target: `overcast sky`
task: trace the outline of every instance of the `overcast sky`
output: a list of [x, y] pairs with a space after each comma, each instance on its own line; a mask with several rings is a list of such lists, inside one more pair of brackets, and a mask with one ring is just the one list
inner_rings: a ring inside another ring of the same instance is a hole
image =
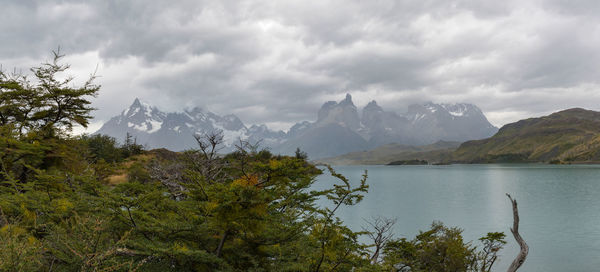
[[92, 129], [129, 106], [136, 96], [166, 111], [180, 111], [186, 107], [200, 106], [218, 114], [235, 113], [247, 124], [265, 123], [273, 128], [287, 129], [293, 122], [316, 119], [316, 112], [324, 101], [343, 99], [345, 93], [351, 93], [357, 106], [361, 107], [374, 98], [387, 111], [404, 112], [408, 104], [427, 102], [466, 102], [478, 105], [493, 124], [498, 126], [524, 118], [543, 115], [572, 106], [600, 110], [600, 0], [546, 1], [459, 1], [437, 0], [393, 1], [325, 1], [237, 1], [141, 1], [58, 1], [0, 0], [0, 63], [5, 70], [15, 68], [23, 70], [50, 59], [51, 51], [60, 46], [72, 67], [71, 74], [82, 80], [98, 66], [98, 83], [103, 85], [99, 95], [93, 102], [97, 109]]

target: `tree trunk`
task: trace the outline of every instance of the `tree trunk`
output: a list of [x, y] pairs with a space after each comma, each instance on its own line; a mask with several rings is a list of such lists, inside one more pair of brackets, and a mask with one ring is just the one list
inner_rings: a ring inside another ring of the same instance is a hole
[[219, 243], [218, 247], [216, 251], [216, 256], [219, 257], [220, 257], [225, 242], [229, 234], [226, 230], [222, 237]]
[[518, 255], [517, 255], [508, 269], [507, 272], [516, 272], [522, 265], [525, 261], [528, 254], [529, 248], [524, 240], [519, 233], [518, 229], [519, 227], [519, 218], [517, 205], [517, 201], [512, 198], [509, 194], [506, 194], [510, 200], [512, 204], [513, 212], [513, 219], [514, 217], [513, 227], [510, 229], [513, 235], [520, 247], [520, 251]]

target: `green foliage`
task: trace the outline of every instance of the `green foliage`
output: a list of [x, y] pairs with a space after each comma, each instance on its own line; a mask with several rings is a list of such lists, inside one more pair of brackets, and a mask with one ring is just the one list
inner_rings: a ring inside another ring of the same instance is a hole
[[41, 243], [34, 237], [24, 229], [12, 224], [8, 224], [0, 228], [0, 271], [33, 271], [42, 265], [43, 261], [42, 251], [43, 252]]
[[483, 246], [482, 250], [478, 254], [478, 259], [479, 271], [486, 272], [490, 271], [497, 260], [499, 251], [503, 248], [506, 243], [507, 242], [503, 239], [507, 236], [503, 233], [499, 232], [489, 232], [486, 236], [479, 239], [482, 242]]
[[107, 135], [95, 135], [89, 136], [83, 135], [82, 139], [87, 145], [88, 149], [91, 154], [93, 161], [102, 160], [105, 162], [112, 163], [119, 162], [124, 158], [122, 150], [118, 146], [116, 139]]
[[86, 215], [84, 218], [76, 213], [69, 218], [64, 220], [53, 226], [44, 240], [44, 244], [47, 250], [46, 254], [50, 256], [55, 264], [56, 269], [60, 271], [99, 271], [97, 270], [109, 271], [132, 270], [135, 263], [142, 261], [135, 258], [129, 258], [125, 257], [129, 252], [123, 246], [129, 234], [128, 232], [120, 233], [116, 233], [111, 230], [108, 220], [94, 215]]
[[145, 148], [141, 145], [137, 144], [137, 140], [134, 138], [132, 141], [132, 136], [128, 133], [127, 132], [124, 145], [121, 148], [122, 155], [126, 158], [132, 156], [142, 154]]
[[300, 150], [300, 148], [297, 148], [295, 151], [295, 157], [298, 159], [302, 159], [306, 160], [308, 157], [307, 153], [303, 151]]
[[[217, 155], [222, 135], [216, 134], [197, 137], [199, 149], [180, 153], [163, 150], [145, 151], [128, 135], [123, 146], [118, 146], [115, 139], [102, 135], [70, 137], [66, 132], [75, 125], [87, 125], [90, 111], [86, 97], [95, 95], [98, 87], [88, 82], [82, 87], [70, 87], [70, 79], [60, 81], [54, 77], [69, 67], [57, 63], [61, 56], [56, 53], [54, 62], [32, 70], [37, 80], [31, 83], [25, 76], [0, 76], [0, 271], [374, 271], [389, 270], [399, 263], [409, 264], [417, 271], [460, 271], [477, 266], [489, 270], [497, 258], [497, 253], [504, 244], [503, 234], [491, 233], [482, 239], [484, 250], [480, 252], [463, 241], [459, 230], [435, 223], [431, 231], [423, 232], [414, 241], [394, 240], [384, 245], [383, 263], [371, 263], [369, 246], [359, 242], [359, 237], [367, 232], [353, 232], [335, 214], [340, 207], [354, 205], [362, 200], [368, 189], [366, 172], [356, 185], [330, 167], [326, 169], [339, 182], [327, 190], [313, 190], [313, 183], [323, 170], [308, 162], [304, 153], [298, 150], [296, 156], [277, 156], [248, 143], [240, 142], [237, 151], [223, 156]], [[103, 181], [116, 172], [127, 176], [127, 182], [112, 185]], [[329, 200], [330, 204], [323, 207], [316, 204], [319, 199]]]
[[90, 154], [89, 162], [95, 162], [101, 160], [108, 163], [113, 163], [120, 162], [127, 158], [145, 153], [142, 145], [137, 144], [136, 141], [131, 139], [131, 135], [127, 132], [124, 145], [119, 145], [116, 139], [107, 135], [83, 135], [80, 140], [87, 146], [87, 150]]
[[141, 162], [134, 162], [129, 168], [127, 171], [127, 175], [129, 183], [130, 182], [144, 182], [152, 180], [150, 175], [144, 166]]
[[21, 136], [27, 132], [36, 130], [42, 132], [44, 137], [51, 137], [57, 133], [60, 128], [70, 130], [75, 125], [87, 126], [91, 117], [89, 113], [93, 110], [87, 97], [96, 96], [100, 86], [92, 84], [96, 76], [92, 75], [81, 87], [72, 87], [73, 77], [67, 76], [64, 80], [59, 79], [61, 74], [69, 69], [69, 65], [59, 64], [63, 55], [55, 51], [53, 61], [31, 69], [34, 77], [33, 82], [26, 75], [18, 74], [9, 74], [0, 70], [0, 126], [13, 125], [13, 129]]
[[[75, 125], [88, 126], [91, 109], [88, 98], [96, 95], [100, 87], [93, 84], [93, 75], [80, 87], [72, 86], [72, 77], [67, 77], [63, 80], [57, 79], [70, 67], [59, 63], [63, 56], [56, 52], [53, 61], [31, 69], [35, 80], [30, 80], [26, 75], [18, 74], [9, 74], [0, 70], [0, 163], [2, 167], [0, 177], [14, 183], [17, 179], [23, 182], [32, 178], [35, 174], [35, 169], [47, 169], [59, 166], [70, 158], [65, 156], [70, 148], [64, 141], [60, 141], [61, 136]], [[18, 186], [14, 185], [15, 189], [19, 190]]]
[[502, 248], [507, 241], [504, 241], [505, 235], [502, 233], [489, 233], [484, 237], [479, 239], [483, 244], [483, 249], [479, 250], [469, 242], [465, 242], [462, 237], [462, 230], [458, 228], [450, 228], [445, 226], [439, 222], [434, 222], [429, 231], [422, 231], [412, 240], [407, 240], [406, 238], [398, 239], [388, 242], [384, 249], [384, 266], [387, 271], [404, 271], [409, 268], [412, 271], [491, 271], [492, 267], [498, 258], [497, 254]]

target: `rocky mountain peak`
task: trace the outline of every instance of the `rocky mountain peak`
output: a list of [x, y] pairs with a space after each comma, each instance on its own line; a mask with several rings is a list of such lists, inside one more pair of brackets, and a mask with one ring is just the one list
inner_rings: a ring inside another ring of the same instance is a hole
[[344, 100], [340, 101], [338, 105], [343, 106], [350, 106], [355, 107], [352, 100], [352, 96], [348, 93], [347, 93]]
[[376, 112], [383, 111], [383, 108], [380, 107], [375, 100], [373, 100], [367, 104], [363, 109], [363, 111]]
[[324, 119], [328, 116], [330, 111], [337, 106], [337, 102], [333, 101], [326, 101], [319, 110], [318, 113], [318, 117], [317, 121], [323, 120]]
[[243, 129], [246, 127], [243, 123], [237, 116], [232, 114], [229, 114], [224, 116], [223, 117], [219, 122], [225, 129], [230, 130], [238, 130]]
[[322, 126], [331, 124], [335, 124], [355, 130], [360, 127], [360, 121], [357, 110], [354, 104], [353, 104], [351, 95], [347, 94], [344, 100], [343, 100], [338, 103], [334, 101], [329, 101], [324, 104], [319, 111], [318, 116], [317, 125]]
[[142, 104], [140, 100], [138, 100], [140, 99], [136, 97], [134, 101], [130, 107], [142, 107]]
[[385, 113], [383, 109], [378, 105], [374, 99], [363, 108], [361, 121], [363, 125], [368, 128], [373, 130], [383, 126], [382, 123], [385, 117]]

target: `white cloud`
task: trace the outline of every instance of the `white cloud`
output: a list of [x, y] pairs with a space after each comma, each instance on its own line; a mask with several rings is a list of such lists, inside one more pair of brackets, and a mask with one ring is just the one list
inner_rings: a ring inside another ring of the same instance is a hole
[[281, 128], [300, 120], [313, 120], [320, 104], [327, 100], [340, 100], [346, 92], [352, 93], [359, 107], [375, 99], [387, 110], [402, 112], [408, 104], [418, 102], [469, 102], [479, 105], [494, 124], [498, 125], [571, 107], [598, 109], [600, 77], [600, 27], [600, 4], [590, 0], [567, 5], [560, 1], [352, 1], [328, 0], [309, 3], [305, 1], [179, 1], [175, 3], [158, 1], [133, 1], [121, 2], [98, 0], [94, 1], [19, 1], [3, 3], [4, 16], [0, 17], [0, 40], [7, 41], [0, 44], [0, 61], [4, 69], [19, 68], [25, 71], [30, 67], [48, 59], [50, 51], [60, 45], [72, 66], [72, 75], [84, 79], [98, 66], [98, 81], [103, 87], [93, 106], [98, 107], [96, 123], [106, 120], [130, 104], [136, 96], [167, 110], [178, 110], [186, 107], [201, 106], [221, 114], [235, 113], [246, 123], [266, 123]]

